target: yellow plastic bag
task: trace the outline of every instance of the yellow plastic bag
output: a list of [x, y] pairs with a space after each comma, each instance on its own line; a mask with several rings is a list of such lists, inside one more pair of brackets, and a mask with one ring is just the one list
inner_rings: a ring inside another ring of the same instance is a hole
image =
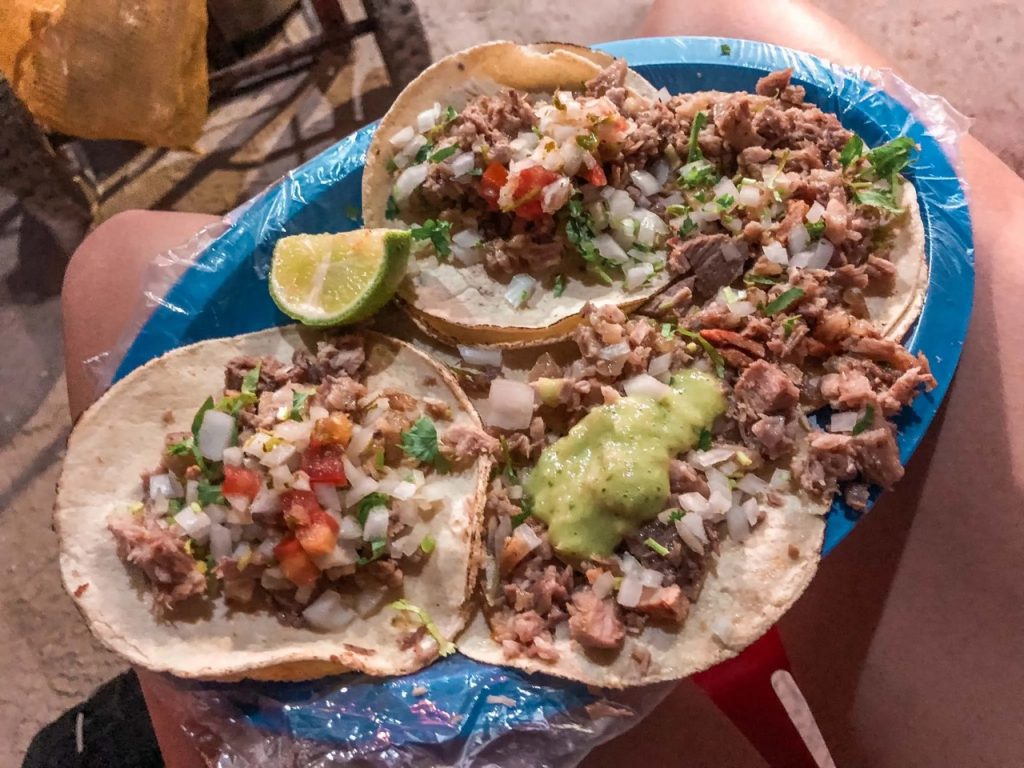
[[202, 0], [2, 0], [0, 15], [0, 66], [25, 104], [39, 122], [51, 130], [86, 138], [135, 140], [149, 145], [182, 148], [193, 146], [206, 119], [209, 93], [206, 60], [206, 3]]

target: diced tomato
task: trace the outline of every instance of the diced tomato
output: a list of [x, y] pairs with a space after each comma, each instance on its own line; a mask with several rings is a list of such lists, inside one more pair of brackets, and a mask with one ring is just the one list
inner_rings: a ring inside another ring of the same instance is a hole
[[335, 445], [327, 445], [316, 447], [311, 445], [302, 456], [302, 470], [306, 472], [311, 482], [338, 485], [347, 485], [347, 480], [339, 447]]
[[353, 426], [351, 421], [346, 414], [338, 412], [316, 421], [310, 439], [310, 447], [316, 448], [325, 445], [340, 445], [346, 448], [351, 437]]
[[273, 549], [274, 555], [283, 574], [288, 580], [300, 587], [313, 585], [319, 576], [320, 572], [316, 565], [295, 537], [287, 536]]
[[544, 187], [558, 179], [559, 175], [540, 166], [529, 166], [521, 171], [516, 179], [513, 196], [515, 208], [514, 212], [518, 217], [528, 220], [535, 220], [540, 218], [544, 215], [541, 197]]
[[333, 551], [338, 538], [339, 524], [331, 515], [323, 510], [311, 514], [309, 523], [296, 531], [296, 538], [306, 553], [312, 556], [326, 555]]
[[314, 493], [307, 491], [299, 491], [294, 490], [285, 492], [281, 496], [282, 508], [286, 521], [295, 526], [307, 525], [315, 514], [323, 511]]
[[586, 175], [587, 181], [591, 184], [598, 187], [605, 186], [607, 183], [607, 178], [602, 166], [598, 163], [593, 168], [589, 169]]
[[600, 142], [610, 144], [617, 144], [621, 142], [625, 133], [628, 128], [628, 124], [624, 117], [618, 115], [613, 118], [610, 117], [603, 120], [595, 126], [594, 131]]
[[262, 487], [262, 483], [258, 472], [244, 467], [225, 465], [224, 470], [224, 480], [222, 486], [222, 495], [241, 495], [251, 500], [258, 494]]
[[492, 161], [485, 170], [478, 185], [478, 192], [485, 200], [491, 210], [499, 210], [498, 199], [501, 189], [507, 181], [509, 173], [507, 168], [497, 161]]

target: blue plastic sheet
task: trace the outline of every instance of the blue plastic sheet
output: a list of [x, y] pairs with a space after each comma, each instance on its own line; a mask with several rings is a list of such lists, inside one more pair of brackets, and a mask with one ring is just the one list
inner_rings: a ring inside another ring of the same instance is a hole
[[[384, 680], [347, 675], [304, 684], [199, 684], [174, 681], [181, 720], [212, 766], [303, 765], [569, 766], [578, 763], [593, 747], [634, 724], [665, 697], [671, 686], [659, 685], [609, 695], [545, 676], [526, 674], [452, 657], [414, 675]], [[835, 113], [872, 146], [900, 135], [912, 136], [922, 149], [909, 174], [917, 189], [925, 226], [930, 282], [924, 309], [906, 344], [928, 356], [939, 387], [917, 399], [898, 421], [901, 456], [909, 459], [934, 416], [954, 374], [969, 321], [973, 290], [973, 246], [965, 189], [957, 174], [956, 144], [967, 126], [941, 99], [922, 95], [887, 71], [842, 68], [809, 55], [762, 43], [714, 38], [661, 38], [610, 43], [599, 47], [625, 59], [656, 86], [675, 92], [698, 90], [752, 90], [758, 77], [777, 68], [793, 67], [793, 81], [807, 88], [807, 100]], [[341, 231], [359, 226], [361, 172], [373, 125], [339, 142], [188, 243], [158, 258], [143, 289], [147, 306], [123, 346], [94, 362], [98, 377], [118, 377], [170, 349], [199, 340], [257, 330], [288, 321], [270, 301], [265, 282], [274, 243], [282, 236], [305, 232]], [[861, 518], [838, 500], [827, 518], [825, 552], [832, 550]], [[121, 358], [115, 372], [109, 362]]]

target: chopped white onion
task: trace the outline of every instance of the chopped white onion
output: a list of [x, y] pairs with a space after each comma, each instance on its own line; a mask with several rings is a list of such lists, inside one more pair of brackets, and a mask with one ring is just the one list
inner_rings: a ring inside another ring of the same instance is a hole
[[522, 524], [513, 529], [512, 538], [516, 539], [523, 544], [527, 552], [531, 552], [542, 544], [541, 539], [529, 524]]
[[294, 585], [285, 578], [282, 571], [278, 567], [274, 566], [266, 569], [261, 575], [260, 584], [269, 591], [279, 591], [289, 589]]
[[222, 523], [226, 520], [227, 510], [223, 505], [210, 504], [203, 508], [204, 513], [209, 517], [212, 523]]
[[288, 442], [295, 444], [297, 450], [304, 450], [309, 441], [310, 435], [314, 426], [314, 421], [310, 420], [301, 421], [297, 421], [289, 419], [276, 425], [274, 429], [274, 433]]
[[624, 552], [620, 557], [620, 570], [626, 575], [634, 573], [638, 574], [642, 567], [638, 561], [629, 552]]
[[419, 133], [425, 133], [435, 126], [441, 114], [441, 105], [435, 102], [433, 106], [419, 113], [416, 119], [416, 126]]
[[654, 272], [654, 268], [652, 264], [644, 263], [626, 270], [625, 277], [625, 287], [629, 290], [634, 290], [642, 286]]
[[686, 512], [675, 524], [681, 539], [692, 549], [698, 553], [703, 553], [705, 544], [709, 544], [707, 534], [704, 528], [704, 520], [700, 515], [694, 512]]
[[663, 576], [662, 572], [652, 569], [645, 568], [640, 571], [639, 575], [642, 584], [646, 587], [659, 587], [662, 585], [664, 576]]
[[726, 522], [729, 535], [731, 538], [739, 542], [745, 541], [750, 535], [750, 526], [746, 514], [742, 508], [734, 505], [726, 512]]
[[222, 453], [222, 461], [227, 466], [241, 466], [243, 461], [243, 453], [240, 447], [235, 446], [225, 448]]
[[528, 384], [508, 379], [498, 378], [491, 382], [488, 399], [483, 414], [488, 425], [503, 429], [515, 430], [528, 428], [533, 417], [535, 390]]
[[639, 576], [635, 574], [628, 574], [622, 580], [616, 598], [617, 602], [624, 607], [635, 607], [639, 604], [642, 594], [644, 586]]
[[461, 178], [471, 173], [475, 166], [475, 158], [473, 153], [469, 152], [459, 152], [448, 160], [454, 178]]
[[309, 477], [307, 473], [301, 470], [294, 473], [290, 484], [293, 489], [300, 491], [310, 492], [312, 489]]
[[358, 427], [354, 430], [346, 451], [347, 456], [353, 458], [357, 458], [369, 444], [373, 437], [374, 431], [371, 427]]
[[822, 238], [818, 242], [808, 263], [807, 267], [811, 269], [823, 269], [827, 267], [831, 261], [834, 251], [834, 247], [832, 243], [826, 239]]
[[607, 200], [608, 204], [608, 214], [613, 220], [620, 219], [630, 215], [636, 207], [632, 198], [626, 191], [616, 189], [610, 193]]
[[546, 213], [553, 213], [560, 209], [567, 201], [572, 192], [572, 184], [570, 180], [567, 176], [560, 176], [559, 178], [544, 187], [541, 194], [541, 202], [542, 210]]
[[345, 493], [344, 503], [346, 507], [351, 507], [365, 496], [378, 489], [378, 482], [353, 464], [346, 456], [342, 456], [342, 463], [350, 487]]
[[622, 359], [630, 353], [630, 345], [626, 340], [602, 347], [597, 354], [599, 358], [609, 361], [617, 361]]
[[271, 469], [269, 474], [275, 490], [279, 491], [289, 487], [292, 479], [292, 474], [287, 465], [282, 464]]
[[687, 455], [687, 459], [692, 465], [699, 469], [705, 470], [730, 459], [734, 456], [736, 450], [729, 448], [712, 448], [706, 451], [696, 450]]
[[397, 149], [400, 149], [406, 145], [415, 136], [415, 132], [412, 126], [408, 125], [395, 133], [388, 139], [390, 144]]
[[175, 523], [184, 530], [187, 535], [200, 542], [204, 541], [209, 533], [211, 525], [211, 519], [202, 511], [196, 511], [190, 504], [181, 510], [174, 518]]
[[482, 240], [480, 233], [475, 229], [463, 229], [455, 233], [452, 237], [452, 243], [463, 248], [472, 248], [480, 244]]
[[787, 489], [790, 485], [791, 479], [791, 475], [790, 471], [782, 469], [775, 469], [769, 483], [772, 488], [782, 490]]
[[228, 502], [230, 509], [238, 511], [244, 511], [248, 510], [250, 501], [246, 495], [242, 494], [224, 494], [224, 498]]
[[281, 466], [296, 454], [296, 448], [292, 444], [285, 442], [281, 442], [276, 445], [269, 452], [265, 452], [259, 457], [260, 463], [267, 467], [272, 468]]
[[756, 495], [768, 491], [768, 483], [756, 475], [751, 473], [743, 476], [737, 483], [737, 488], [745, 493], [752, 495]]
[[621, 264], [628, 261], [628, 257], [625, 251], [615, 240], [612, 236], [606, 233], [602, 233], [595, 238], [595, 244], [602, 257], [616, 264]]
[[336, 591], [326, 590], [317, 599], [303, 610], [302, 614], [307, 623], [315, 629], [323, 631], [338, 631], [348, 626], [356, 617], [355, 611], [343, 601], [342, 597]]
[[634, 397], [650, 397], [659, 400], [671, 394], [673, 391], [672, 387], [660, 381], [649, 374], [644, 373], [623, 381], [623, 387], [626, 395]]
[[833, 413], [830, 420], [830, 424], [829, 428], [831, 432], [836, 432], [843, 433], [852, 431], [860, 417], [860, 413], [855, 411], [840, 412]]
[[744, 184], [739, 190], [737, 197], [737, 202], [742, 206], [746, 208], [755, 208], [760, 205], [762, 198], [762, 190], [758, 186], [751, 184]]
[[647, 197], [651, 197], [658, 193], [661, 189], [662, 185], [651, 173], [643, 170], [635, 170], [630, 173], [630, 178], [643, 195]]
[[659, 185], [659, 190], [665, 185], [668, 180], [670, 173], [670, 168], [668, 162], [665, 158], [661, 157], [652, 166], [651, 173], [657, 181]]
[[610, 595], [613, 590], [614, 580], [613, 574], [609, 571], [603, 571], [595, 580], [592, 586], [592, 590], [597, 597], [602, 599]]
[[700, 494], [695, 492], [688, 492], [679, 495], [677, 500], [681, 508], [688, 512], [693, 512], [702, 516], [707, 513], [709, 504], [707, 499]]
[[165, 498], [163, 499], [176, 498], [181, 498], [184, 494], [184, 490], [179, 482], [174, 475], [169, 474], [155, 475], [150, 476], [148, 483], [149, 495], [150, 499]]
[[752, 498], [748, 498], [741, 506], [747, 518], [749, 524], [752, 528], [757, 523], [760, 516], [759, 508], [756, 500]]
[[745, 317], [753, 314], [756, 310], [755, 305], [748, 301], [742, 300], [733, 302], [727, 305], [729, 312], [736, 317]]
[[230, 556], [233, 545], [231, 531], [226, 527], [220, 524], [211, 523], [209, 530], [209, 543], [211, 556], [216, 563], [221, 559]]
[[814, 251], [806, 250], [795, 254], [790, 261], [790, 265], [791, 267], [803, 269], [808, 267], [814, 255]]
[[405, 168], [395, 181], [393, 192], [393, 196], [396, 203], [400, 203], [407, 199], [411, 193], [425, 181], [428, 173], [428, 168], [425, 162]]
[[492, 349], [462, 345], [458, 345], [458, 349], [463, 361], [470, 365], [480, 367], [500, 367], [502, 364], [502, 353], [501, 349]]
[[198, 488], [199, 484], [197, 480], [188, 480], [185, 485], [185, 503], [188, 504], [198, 501]]
[[816, 223], [820, 221], [825, 212], [825, 208], [816, 200], [811, 207], [810, 207], [805, 216], [806, 220], [811, 223]]
[[332, 551], [324, 555], [313, 556], [312, 559], [320, 570], [326, 570], [332, 568], [351, 565], [355, 565], [358, 562], [359, 556], [355, 546], [349, 542], [339, 540]]
[[733, 476], [737, 472], [738, 468], [737, 462], [731, 460], [721, 464], [717, 467], [719, 471], [728, 476]]
[[787, 250], [791, 257], [805, 250], [809, 242], [810, 237], [808, 232], [802, 224], [796, 224], [790, 228], [787, 246]]
[[341, 520], [339, 530], [339, 538], [347, 540], [354, 540], [361, 539], [363, 534], [362, 526], [354, 516], [346, 515]]
[[402, 481], [396, 485], [394, 489], [390, 493], [391, 496], [402, 501], [410, 499], [416, 493], [417, 489], [416, 485], [410, 482]]
[[510, 281], [504, 296], [506, 301], [515, 308], [520, 308], [527, 304], [532, 297], [537, 287], [537, 280], [530, 275], [522, 274], [516, 274]]
[[319, 503], [326, 509], [333, 511], [340, 511], [342, 507], [339, 493], [337, 487], [331, 484], [323, 483], [316, 483], [312, 485], [312, 489]]
[[387, 507], [383, 506], [377, 506], [369, 510], [363, 530], [363, 541], [369, 541], [386, 538], [389, 521], [389, 511]]
[[785, 247], [778, 242], [773, 240], [766, 244], [763, 248], [763, 254], [769, 261], [780, 264], [785, 265], [789, 264], [789, 255]]
[[200, 452], [205, 458], [219, 462], [222, 458], [224, 449], [230, 446], [235, 434], [235, 421], [231, 415], [222, 411], [210, 409], [205, 412], [198, 432], [197, 441]]
[[651, 360], [648, 366], [648, 373], [658, 379], [663, 381], [663, 377], [670, 373], [673, 356], [671, 352], [656, 357]]
[[735, 207], [737, 199], [739, 195], [739, 191], [733, 181], [729, 177], [724, 177], [714, 186], [713, 191], [718, 206], [717, 199], [727, 196], [732, 197], [732, 202], [727, 206], [718, 205], [719, 210], [730, 211]]

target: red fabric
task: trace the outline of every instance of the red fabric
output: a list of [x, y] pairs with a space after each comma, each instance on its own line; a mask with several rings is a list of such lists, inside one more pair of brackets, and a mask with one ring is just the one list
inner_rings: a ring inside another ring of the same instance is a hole
[[693, 677], [694, 682], [708, 695], [719, 709], [729, 718], [764, 758], [772, 768], [818, 768], [814, 760], [778, 698], [771, 684], [771, 674], [779, 669], [789, 670], [789, 662], [778, 631], [774, 628], [737, 656]]

